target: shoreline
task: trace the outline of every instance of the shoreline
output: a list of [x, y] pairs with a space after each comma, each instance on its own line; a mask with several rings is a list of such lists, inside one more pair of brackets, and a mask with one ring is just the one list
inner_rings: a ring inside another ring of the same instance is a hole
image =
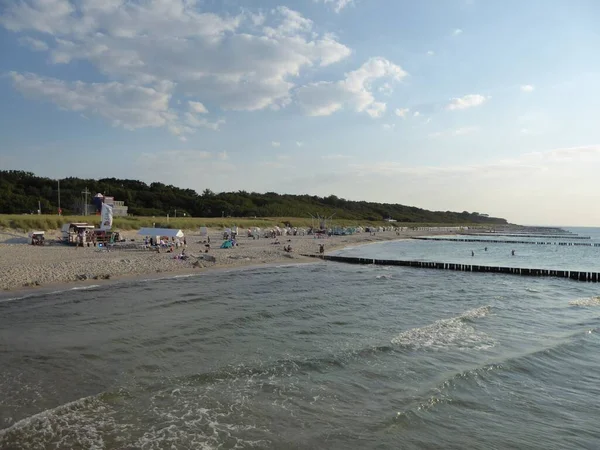
[[272, 267], [281, 267], [324, 263], [319, 259], [306, 257], [305, 261], [297, 262], [290, 262], [286, 261], [270, 263], [253, 264], [230, 266], [216, 266], [193, 270], [183, 269], [181, 271], [165, 272], [158, 274], [129, 274], [115, 277], [108, 280], [88, 280], [72, 282], [57, 282], [35, 287], [22, 287], [8, 290], [0, 291], [0, 304], [12, 301], [40, 296], [79, 290], [98, 289], [105, 287], [127, 283], [146, 282], [152, 282], [182, 278], [199, 277], [204, 275], [222, 272], [253, 270]]
[[[77, 248], [63, 245], [33, 246], [26, 244], [26, 235], [21, 236], [23, 240], [18, 243], [7, 243], [1, 240], [1, 236], [8, 236], [14, 241], [15, 233], [0, 233], [0, 272], [4, 273], [0, 281], [0, 300], [16, 295], [27, 296], [55, 289], [68, 290], [73, 288], [97, 285], [108, 285], [115, 281], [120, 282], [131, 280], [168, 278], [176, 276], [191, 276], [209, 271], [280, 265], [307, 264], [319, 261], [301, 254], [318, 254], [318, 244], [324, 244], [326, 253], [349, 247], [353, 247], [388, 241], [403, 240], [411, 237], [443, 233], [411, 230], [398, 233], [391, 231], [377, 232], [374, 236], [368, 233], [320, 238], [312, 236], [280, 236], [275, 239], [269, 238], [254, 239], [243, 236], [238, 240], [239, 246], [229, 249], [211, 248], [208, 254], [216, 259], [213, 263], [195, 258], [204, 255], [204, 236], [188, 235], [186, 253], [191, 257], [185, 261], [172, 259], [181, 249], [171, 254], [140, 249], [101, 251], [94, 247]], [[222, 231], [208, 230], [212, 244], [220, 247]], [[292, 253], [283, 252], [283, 248], [287, 244], [292, 246]], [[131, 239], [135, 232], [125, 232], [126, 238]]]

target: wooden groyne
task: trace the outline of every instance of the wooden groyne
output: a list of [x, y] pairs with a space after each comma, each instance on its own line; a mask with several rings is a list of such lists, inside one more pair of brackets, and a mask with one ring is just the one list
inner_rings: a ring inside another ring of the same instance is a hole
[[534, 234], [524, 234], [515, 233], [511, 234], [497, 233], [465, 233], [472, 236], [495, 236], [518, 237], [537, 238], [560, 239], [571, 239], [588, 240], [592, 238], [589, 236], [582, 236], [565, 234], [561, 235], [556, 235]]
[[467, 238], [448, 238], [426, 237], [411, 237], [411, 239], [418, 240], [438, 241], [461, 242], [472, 242], [489, 243], [512, 244], [546, 245], [575, 246], [600, 247], [600, 243], [576, 242], [563, 242], [541, 241], [532, 241], [510, 240], [497, 240], [489, 239]]
[[590, 282], [600, 282], [600, 273], [596, 272], [574, 271], [544, 269], [522, 268], [507, 267], [452, 263], [417, 261], [389, 260], [328, 255], [316, 254], [305, 254], [305, 256], [331, 261], [353, 264], [395, 266], [445, 270], [469, 272], [494, 273], [539, 277], [550, 277], [567, 278], [572, 280]]

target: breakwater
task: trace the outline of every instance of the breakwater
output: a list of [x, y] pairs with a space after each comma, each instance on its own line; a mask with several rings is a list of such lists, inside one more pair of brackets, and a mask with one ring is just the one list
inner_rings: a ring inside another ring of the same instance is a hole
[[539, 277], [550, 277], [567, 278], [572, 280], [588, 282], [600, 282], [600, 273], [596, 272], [576, 271], [544, 269], [491, 266], [468, 264], [436, 262], [420, 261], [390, 260], [368, 258], [350, 257], [316, 254], [305, 254], [305, 256], [331, 261], [353, 264], [393, 266], [400, 266], [430, 269], [447, 270], [468, 272], [493, 273]]
[[511, 234], [497, 233], [468, 233], [468, 235], [475, 236], [495, 236], [516, 237], [537, 238], [560, 239], [571, 239], [588, 240], [592, 238], [589, 236], [585, 236], [571, 235], [567, 233], [560, 235], [535, 234], [515, 233]]
[[582, 242], [563, 242], [541, 241], [504, 240], [483, 239], [473, 238], [448, 238], [426, 237], [413, 237], [410, 239], [417, 240], [442, 241], [459, 242], [475, 242], [488, 243], [511, 244], [547, 245], [575, 246], [600, 247], [600, 243]]

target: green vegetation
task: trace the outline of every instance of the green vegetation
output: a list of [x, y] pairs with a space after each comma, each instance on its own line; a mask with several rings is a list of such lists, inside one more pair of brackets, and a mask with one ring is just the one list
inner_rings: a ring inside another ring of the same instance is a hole
[[[436, 212], [403, 205], [346, 200], [332, 195], [325, 197], [268, 193], [249, 193], [244, 191], [215, 193], [207, 189], [200, 194], [190, 189], [183, 189], [160, 183], [147, 184], [140, 181], [109, 178], [97, 180], [90, 179], [68, 178], [60, 180], [61, 205], [64, 216], [58, 217], [58, 180], [35, 176], [33, 173], [21, 171], [0, 171], [0, 214], [19, 214], [23, 216], [0, 216], [0, 226], [25, 229], [56, 229], [63, 223], [74, 219], [65, 216], [78, 214], [83, 208], [82, 191], [88, 189], [93, 195], [99, 192], [125, 202], [131, 215], [140, 217], [116, 218], [114, 226], [125, 229], [156, 225], [184, 228], [192, 228], [202, 225], [219, 227], [224, 225], [253, 226], [271, 226], [288, 220], [295, 226], [306, 226], [311, 224], [310, 215], [330, 216], [334, 214], [337, 225], [380, 224], [387, 218], [395, 219], [400, 224], [415, 226], [422, 224], [507, 224], [506, 220], [468, 212]], [[56, 215], [23, 215], [37, 212], [39, 202], [43, 213]], [[171, 217], [167, 225], [167, 214]], [[80, 215], [76, 220], [84, 221]], [[296, 219], [284, 219], [292, 216]]]

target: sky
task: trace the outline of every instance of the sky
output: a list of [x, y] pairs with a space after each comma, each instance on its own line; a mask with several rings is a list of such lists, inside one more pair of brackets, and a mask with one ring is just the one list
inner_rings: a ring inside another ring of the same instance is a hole
[[476, 211], [523, 224], [600, 226], [599, 189], [600, 129], [597, 125], [600, 108], [600, 2], [593, 0], [261, 0], [17, 0], [0, 2], [0, 169], [22, 169], [47, 177], [132, 178], [198, 190], [274, 192], [326, 196], [333, 194], [346, 199], [397, 203], [435, 210]]

